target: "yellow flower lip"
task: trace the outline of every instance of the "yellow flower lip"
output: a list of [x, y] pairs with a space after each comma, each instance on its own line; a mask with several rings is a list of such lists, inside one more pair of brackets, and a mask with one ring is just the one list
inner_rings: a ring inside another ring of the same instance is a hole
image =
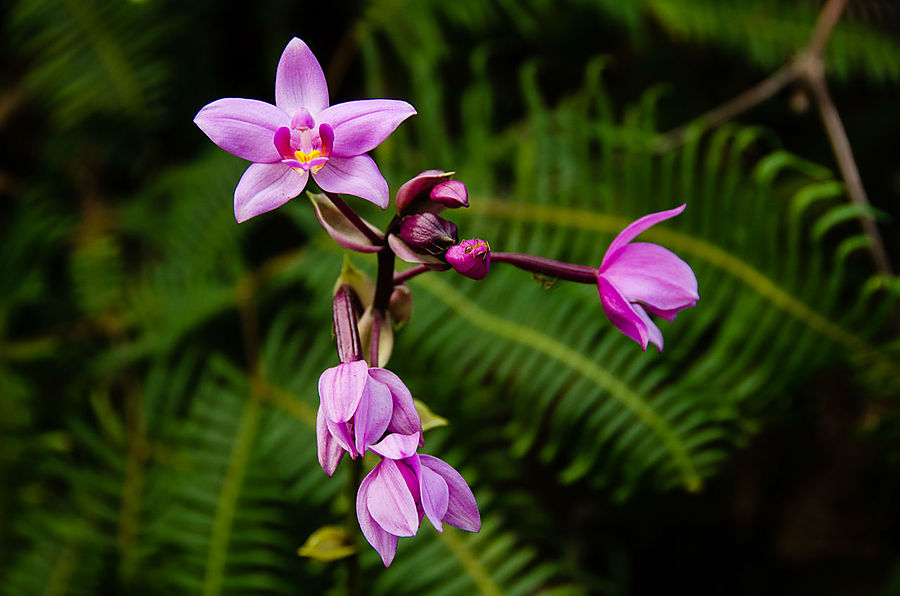
[[325, 158], [320, 150], [313, 150], [308, 153], [298, 150], [294, 152], [294, 158], [301, 164], [301, 168], [294, 168], [300, 170], [308, 170], [314, 173], [318, 172], [324, 165], [328, 158]]

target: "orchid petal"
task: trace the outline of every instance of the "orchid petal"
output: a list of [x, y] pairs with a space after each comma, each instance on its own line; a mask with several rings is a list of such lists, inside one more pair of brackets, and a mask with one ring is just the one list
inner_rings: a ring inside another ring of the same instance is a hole
[[387, 207], [389, 200], [387, 183], [373, 160], [367, 155], [359, 155], [352, 157], [343, 157], [331, 156], [319, 172], [313, 173], [313, 178], [322, 189], [329, 192], [350, 194], [368, 200], [383, 209]]
[[384, 458], [376, 468], [377, 474], [369, 486], [367, 504], [369, 512], [374, 520], [386, 531], [396, 536], [414, 536], [418, 529], [418, 515], [414, 499], [402, 474], [393, 460]]
[[367, 504], [371, 485], [378, 473], [377, 467], [365, 477], [359, 487], [356, 503], [356, 509], [361, 531], [371, 546], [379, 553], [385, 566], [389, 567], [395, 555], [398, 540], [396, 536], [385, 531], [373, 518], [369, 512]]
[[333, 439], [337, 442], [340, 447], [349, 453], [353, 460], [360, 454], [356, 449], [352, 437], [350, 422], [335, 422], [329, 419], [324, 413], [323, 408], [323, 415], [328, 430], [331, 434]]
[[643, 307], [639, 304], [632, 304], [632, 308], [647, 328], [647, 336], [648, 342], [656, 345], [658, 352], [662, 352], [664, 343], [662, 334], [658, 327], [649, 317]]
[[381, 438], [387, 428], [392, 413], [392, 401], [390, 393], [387, 387], [381, 383], [373, 382], [369, 379], [366, 383], [366, 389], [353, 418], [354, 424], [355, 445], [358, 453], [364, 453], [367, 447]]
[[696, 306], [696, 302], [692, 302], [681, 308], [667, 310], [655, 308], [649, 305], [644, 305], [644, 309], [650, 314], [660, 317], [671, 322], [675, 319], [677, 314], [684, 308]]
[[283, 126], [276, 130], [273, 139], [273, 143], [280, 156], [286, 159], [290, 159], [293, 154], [293, 150], [291, 144], [291, 133], [289, 127]]
[[[264, 164], [260, 163], [254, 163], [249, 166], [239, 181], [234, 194], [234, 211], [237, 222], [241, 223], [251, 218], [274, 209], [282, 205], [299, 194], [307, 184], [308, 173], [300, 173], [281, 163]], [[270, 138], [270, 145], [274, 148]]]
[[615, 327], [628, 337], [636, 341], [646, 350], [649, 336], [647, 325], [635, 309], [636, 305], [629, 303], [615, 287], [601, 275], [598, 278], [598, 287], [604, 312]]
[[323, 372], [318, 381], [318, 386], [321, 403], [326, 416], [333, 422], [346, 422], [354, 415], [366, 389], [367, 374], [368, 366], [362, 359], [354, 362], [342, 363]]
[[277, 129], [289, 123], [289, 116], [277, 107], [265, 102], [250, 99], [232, 98], [224, 98], [210, 103], [200, 110], [194, 119], [195, 124], [220, 148], [243, 159], [260, 163], [273, 163], [282, 159], [272, 142]]
[[427, 455], [420, 455], [419, 460], [422, 466], [430, 469], [442, 478], [448, 486], [449, 496], [447, 511], [443, 517], [442, 521], [463, 530], [474, 532], [478, 532], [481, 527], [480, 515], [473, 493], [461, 475], [448, 464], [435, 457]]
[[389, 370], [378, 368], [370, 368], [368, 372], [370, 377], [376, 381], [384, 384], [389, 388], [393, 403], [393, 412], [388, 428], [391, 432], [409, 435], [422, 432], [422, 424], [411, 393], [399, 377]]
[[627, 244], [641, 233], [656, 224], [676, 216], [686, 208], [686, 203], [682, 205], [670, 210], [649, 214], [640, 218], [629, 225], [620, 233], [616, 237], [611, 243], [601, 264], [601, 270], [606, 264], [615, 254], [618, 250]]
[[332, 127], [328, 123], [324, 123], [319, 126], [320, 149], [321, 153], [326, 157], [331, 156], [334, 140], [334, 132]]
[[384, 458], [395, 460], [402, 459], [413, 456], [418, 448], [421, 434], [417, 432], [409, 435], [397, 433], [390, 434], [379, 442], [370, 446], [370, 449]]
[[449, 508], [449, 488], [445, 479], [426, 465], [421, 465], [419, 472], [420, 501], [425, 514], [438, 532], [443, 532], [442, 522]]
[[382, 99], [371, 99], [346, 102], [327, 107], [317, 117], [319, 122], [327, 123], [334, 129], [334, 142], [331, 154], [341, 157], [351, 157], [369, 152], [383, 142], [405, 119], [417, 113], [415, 109], [405, 101]]
[[318, 460], [325, 473], [331, 478], [344, 453], [344, 449], [340, 445], [329, 432], [325, 417], [321, 407], [317, 410], [316, 423], [316, 429], [318, 453]]
[[301, 108], [305, 108], [314, 117], [329, 105], [327, 83], [321, 66], [308, 46], [301, 40], [295, 37], [288, 44], [282, 54], [277, 67], [275, 93], [276, 105], [289, 115]]
[[638, 301], [664, 311], [681, 309], [694, 305], [699, 298], [697, 280], [689, 265], [669, 250], [655, 244], [643, 243], [631, 243], [619, 249], [600, 273], [630, 302]]

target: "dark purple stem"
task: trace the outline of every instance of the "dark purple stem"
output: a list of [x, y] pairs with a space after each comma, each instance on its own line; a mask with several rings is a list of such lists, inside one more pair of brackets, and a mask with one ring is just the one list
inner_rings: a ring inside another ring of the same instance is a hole
[[490, 257], [492, 263], [506, 263], [527, 271], [552, 278], [588, 284], [596, 284], [599, 269], [581, 265], [566, 263], [532, 255], [517, 253], [501, 253], [493, 252]]
[[323, 192], [328, 198], [341, 212], [348, 220], [355, 227], [362, 233], [375, 245], [381, 245], [385, 242], [376, 232], [369, 228], [349, 205], [348, 205], [336, 194], [328, 192]]
[[[375, 292], [373, 302], [373, 324], [370, 343], [369, 366], [378, 367], [378, 352], [381, 328], [390, 302], [390, 298], [394, 287], [394, 276], [395, 254], [386, 242], [383, 247], [378, 253], [378, 266]], [[391, 225], [396, 224], [392, 220]]]
[[395, 286], [404, 283], [410, 279], [428, 271], [443, 271], [449, 268], [449, 265], [429, 264], [424, 264], [422, 265], [418, 265], [400, 273], [394, 275], [393, 282]]

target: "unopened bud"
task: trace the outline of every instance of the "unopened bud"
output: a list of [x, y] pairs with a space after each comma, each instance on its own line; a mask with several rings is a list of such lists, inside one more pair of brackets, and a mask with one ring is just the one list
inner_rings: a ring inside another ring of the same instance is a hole
[[425, 212], [437, 213], [447, 207], [454, 208], [468, 206], [468, 198], [465, 186], [460, 182], [450, 180], [455, 172], [446, 172], [439, 170], [426, 170], [405, 183], [398, 189], [395, 201], [398, 213], [402, 216]]
[[435, 256], [441, 255], [458, 241], [458, 232], [455, 224], [432, 213], [419, 213], [404, 219], [401, 225], [400, 236], [407, 245], [418, 252]]
[[401, 284], [394, 287], [390, 298], [388, 310], [394, 323], [399, 326], [404, 325], [410, 318], [413, 306], [412, 295], [409, 287], [405, 284]]
[[469, 239], [451, 247], [445, 254], [446, 261], [459, 273], [473, 279], [479, 280], [484, 278], [487, 274], [490, 266], [490, 247], [486, 241], [478, 239]]
[[432, 188], [429, 196], [431, 200], [450, 208], [469, 207], [467, 188], [461, 181], [455, 180], [449, 180], [440, 183]]
[[342, 363], [353, 362], [361, 359], [363, 354], [358, 327], [358, 320], [360, 308], [359, 302], [351, 286], [345, 283], [340, 286], [335, 294], [333, 301], [333, 316], [336, 344], [339, 358]]

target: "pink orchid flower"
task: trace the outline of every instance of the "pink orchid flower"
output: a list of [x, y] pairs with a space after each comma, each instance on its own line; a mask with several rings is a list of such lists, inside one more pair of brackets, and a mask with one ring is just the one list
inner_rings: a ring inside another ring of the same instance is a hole
[[603, 310], [614, 326], [627, 336], [636, 341], [646, 350], [649, 342], [655, 344], [661, 353], [663, 346], [662, 333], [647, 313], [672, 321], [679, 310], [695, 306], [699, 297], [697, 280], [690, 266], [670, 251], [656, 244], [630, 242], [636, 237], [651, 226], [680, 214], [686, 208], [684, 204], [677, 208], [644, 216], [626, 227], [612, 242], [605, 255], [597, 275], [597, 282]]
[[342, 363], [323, 372], [318, 383], [320, 405], [317, 415], [317, 433], [318, 459], [324, 471], [331, 477], [345, 451], [354, 459], [361, 455], [387, 431], [406, 435], [422, 432], [422, 425], [411, 394], [400, 378], [392, 372], [381, 368], [369, 368], [365, 361], [359, 360], [352, 362]]
[[235, 190], [234, 203], [235, 218], [239, 223], [282, 205], [302, 192], [310, 175], [323, 190], [357, 196], [384, 208], [389, 204], [388, 186], [374, 161], [366, 154], [386, 139], [402, 121], [417, 112], [405, 101], [382, 99], [352, 101], [330, 106], [327, 85], [321, 66], [307, 45], [298, 38], [292, 38], [282, 54], [276, 71], [275, 105], [253, 99], [231, 98], [218, 99], [201, 109], [193, 121], [219, 147], [239, 157], [253, 162], [244, 173]]
[[380, 555], [385, 566], [389, 566], [395, 556], [398, 537], [415, 536], [423, 519], [426, 515], [437, 531], [443, 532], [443, 522], [473, 533], [481, 530], [481, 519], [473, 493], [461, 475], [452, 467], [436, 457], [415, 453], [421, 441], [419, 433], [408, 435], [394, 433], [389, 435], [377, 444], [371, 446], [371, 450], [384, 458], [362, 481], [357, 496], [356, 508], [361, 529], [367, 540]]

